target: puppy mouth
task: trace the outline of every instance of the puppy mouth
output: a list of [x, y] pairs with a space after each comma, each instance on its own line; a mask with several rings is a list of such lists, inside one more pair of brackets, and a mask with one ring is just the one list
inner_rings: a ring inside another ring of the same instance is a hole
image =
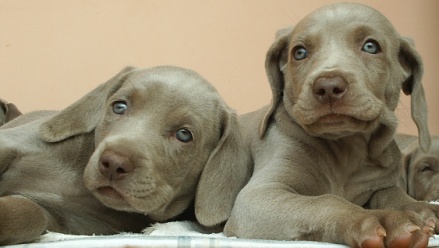
[[336, 126], [342, 125], [347, 122], [356, 122], [361, 121], [353, 117], [347, 115], [341, 114], [328, 114], [319, 118], [317, 121], [318, 122], [325, 125]]
[[114, 188], [110, 186], [103, 186], [96, 188], [93, 192], [94, 196], [102, 203], [107, 207], [122, 211], [127, 211], [131, 212], [135, 210], [127, 200], [128, 199], [125, 199], [124, 195]]
[[315, 136], [319, 136], [328, 138], [333, 139], [339, 138], [345, 136], [351, 135], [358, 132], [367, 132], [374, 128], [376, 122], [372, 120], [372, 121], [363, 120], [352, 116], [343, 114], [330, 113], [325, 115], [320, 116], [316, 121], [310, 124], [302, 126], [307, 130], [307, 132]]
[[111, 198], [117, 200], [124, 200], [123, 196], [117, 190], [110, 186], [104, 186], [96, 189], [96, 191], [99, 195]]
[[350, 115], [342, 114], [331, 113], [322, 116], [318, 118], [315, 122], [310, 125], [313, 126], [318, 126], [324, 130], [328, 132], [335, 131], [348, 131], [361, 130], [370, 125], [371, 122], [367, 120], [363, 120]]

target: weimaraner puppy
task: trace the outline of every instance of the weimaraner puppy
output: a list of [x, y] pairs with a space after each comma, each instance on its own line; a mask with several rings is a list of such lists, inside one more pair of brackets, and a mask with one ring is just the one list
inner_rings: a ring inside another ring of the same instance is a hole
[[403, 174], [401, 182], [401, 187], [406, 190], [409, 195], [415, 199], [423, 201], [435, 201], [439, 200], [439, 136], [431, 136], [432, 141], [430, 149], [427, 153], [423, 152], [416, 137], [414, 136], [402, 134], [397, 134], [396, 139], [397, 143], [402, 152], [402, 164]]
[[0, 99], [0, 126], [1, 126], [6, 123], [19, 116], [22, 114], [20, 110], [12, 103], [8, 103], [8, 102], [2, 99]]
[[419, 126], [421, 148], [429, 150], [430, 141], [427, 124], [426, 103], [421, 82], [422, 72], [422, 62], [411, 42], [399, 35], [388, 20], [376, 10], [359, 4], [348, 3], [331, 5], [320, 8], [303, 19], [293, 28], [282, 31], [267, 53], [266, 69], [273, 96], [271, 105], [240, 117], [244, 141], [254, 166], [254, 172], [247, 185], [240, 191], [225, 229], [225, 235], [247, 238], [290, 240], [308, 240], [346, 244], [352, 247], [426, 247], [429, 238], [435, 230], [439, 207], [423, 202], [417, 202], [396, 185], [402, 172], [400, 164], [401, 154], [394, 140], [398, 120], [394, 112], [397, 105], [401, 88], [406, 94], [410, 94], [414, 120]]
[[246, 159], [238, 149], [242, 144], [236, 113], [225, 104], [211, 84], [193, 71], [176, 67], [163, 66], [147, 69], [127, 68], [65, 109], [59, 112], [50, 111], [25, 114], [0, 127], [0, 244], [11, 244], [32, 241], [46, 230], [74, 234], [110, 234], [122, 231], [139, 231], [153, 222], [178, 218], [187, 211], [195, 211], [196, 218], [205, 226], [212, 226], [222, 223], [229, 217], [235, 197], [246, 181], [249, 173], [234, 164]]

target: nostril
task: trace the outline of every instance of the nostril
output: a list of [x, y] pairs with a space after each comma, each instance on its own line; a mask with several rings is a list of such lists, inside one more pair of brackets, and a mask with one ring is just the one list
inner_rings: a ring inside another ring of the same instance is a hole
[[336, 94], [340, 94], [344, 92], [345, 90], [345, 88], [342, 88], [336, 87], [333, 89], [333, 93]]
[[105, 162], [101, 162], [99, 165], [99, 170], [103, 176], [104, 175], [106, 177], [110, 178], [111, 176], [110, 166], [109, 164]]
[[322, 96], [326, 94], [326, 93], [325, 89], [321, 88], [319, 90], [318, 88], [315, 92], [315, 94], [320, 95], [318, 96]]
[[101, 159], [100, 165], [99, 166], [99, 170], [101, 174], [108, 178], [112, 177], [111, 176], [110, 163], [106, 161], [104, 160], [106, 159]]
[[121, 167], [119, 167], [116, 169], [116, 173], [120, 174], [124, 174], [128, 172], [124, 171], [126, 170]]
[[102, 160], [101, 165], [104, 169], [107, 169], [111, 166], [110, 165], [108, 162], [104, 161], [103, 162]]

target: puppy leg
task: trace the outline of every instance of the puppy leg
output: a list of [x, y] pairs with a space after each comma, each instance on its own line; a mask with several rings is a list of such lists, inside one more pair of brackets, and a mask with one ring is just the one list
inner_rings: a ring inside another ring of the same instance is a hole
[[21, 243], [31, 241], [43, 233], [47, 228], [49, 221], [45, 210], [36, 203], [22, 196], [5, 196], [0, 198], [0, 245]]
[[427, 247], [429, 237], [432, 233], [431, 226], [423, 222], [420, 216], [413, 211], [377, 210], [368, 210], [353, 204], [342, 198], [331, 194], [316, 196], [306, 196], [294, 194], [274, 184], [271, 188], [266, 185], [256, 186], [250, 182], [238, 195], [230, 217], [225, 226], [224, 233], [228, 236], [234, 236], [244, 238], [254, 238], [288, 240], [310, 240], [346, 244], [351, 247], [372, 248], [379, 248], [383, 247], [394, 248]]

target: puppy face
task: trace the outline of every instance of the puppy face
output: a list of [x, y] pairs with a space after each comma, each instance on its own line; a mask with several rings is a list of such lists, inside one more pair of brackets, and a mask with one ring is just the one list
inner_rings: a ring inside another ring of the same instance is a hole
[[420, 149], [418, 141], [413, 142], [411, 145], [402, 151], [405, 170], [407, 178], [407, 184], [408, 194], [417, 200], [430, 201], [439, 199], [439, 137], [432, 138], [432, 145], [428, 153], [425, 153]]
[[368, 133], [375, 129], [380, 119], [396, 108], [399, 91], [406, 75], [398, 61], [399, 42], [399, 36], [385, 17], [374, 10], [364, 6], [336, 5], [314, 13], [299, 22], [292, 32], [289, 43], [288, 60], [285, 71], [285, 78], [284, 103], [288, 111], [303, 128], [313, 136], [322, 136], [328, 138], [338, 138], [359, 132]]
[[97, 148], [85, 169], [84, 181], [86, 185], [100, 201], [109, 207], [120, 210], [146, 213], [154, 217], [154, 212], [167, 211], [167, 215], [172, 216], [174, 212], [168, 209], [171, 200], [181, 201], [181, 206], [174, 207], [181, 211], [193, 197], [197, 181], [205, 163], [221, 136], [221, 99], [214, 89], [200, 77], [187, 71], [177, 71], [164, 68], [153, 73], [143, 70], [134, 71], [127, 76], [122, 86], [108, 98], [104, 115], [96, 130], [96, 142]]

